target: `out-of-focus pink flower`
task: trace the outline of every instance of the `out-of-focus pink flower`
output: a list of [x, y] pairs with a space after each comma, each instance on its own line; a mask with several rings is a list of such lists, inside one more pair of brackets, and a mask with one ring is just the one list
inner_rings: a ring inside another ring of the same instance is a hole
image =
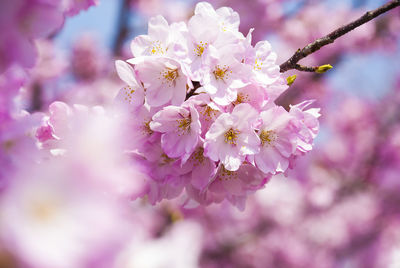
[[34, 39], [47, 36], [57, 30], [63, 24], [64, 18], [63, 13], [59, 6], [59, 0], [50, 3], [38, 0], [17, 0], [15, 1], [2, 1], [0, 4], [0, 28], [3, 30], [0, 38], [0, 54], [2, 55], [0, 59], [0, 73], [4, 72], [10, 65], [15, 64], [29, 68], [34, 66], [36, 59], [37, 52], [33, 43]]
[[[199, 224], [194, 221], [187, 220], [174, 223], [166, 234], [160, 238], [152, 240], [136, 241], [138, 239], [134, 239], [130, 246], [128, 246], [119, 258], [116, 264], [115, 268], [136, 267], [147, 267], [152, 268], [171, 267], [194, 268], [199, 267], [199, 259], [201, 254], [202, 244], [202, 236], [203, 230]], [[181, 253], [185, 251], [185, 255]]]
[[17, 173], [2, 196], [0, 203], [2, 214], [0, 235], [5, 242], [9, 250], [13, 251], [24, 263], [38, 267], [87, 267], [91, 263], [100, 260], [105, 263], [125, 241], [129, 225], [125, 213], [125, 205], [109, 196], [105, 195], [101, 189], [82, 180], [84, 170], [63, 159], [54, 160], [35, 165], [27, 165]]
[[[18, 94], [23, 85], [27, 82], [28, 76], [26, 72], [22, 68], [16, 67], [12, 67], [0, 76], [0, 123], [3, 123], [7, 120], [11, 118], [13, 113], [18, 113], [20, 108], [15, 100], [15, 98]], [[0, 125], [1, 130], [1, 124]]]
[[72, 16], [77, 14], [81, 11], [83, 10], [87, 10], [90, 7], [98, 4], [99, 2], [99, 0], [61, 0], [64, 11], [67, 16]]
[[90, 35], [82, 35], [75, 41], [72, 48], [71, 63], [71, 70], [73, 74], [75, 79], [85, 82], [92, 82], [97, 79], [105, 75], [108, 68], [109, 55], [107, 54], [106, 50], [101, 48], [98, 44], [96, 38]]
[[192, 3], [184, 1], [168, 0], [139, 0], [130, 2], [133, 8], [138, 11], [145, 16], [150, 17], [161, 14], [167, 19], [174, 22], [187, 20], [186, 19], [190, 16], [193, 11]]
[[43, 82], [44, 80], [53, 79], [58, 77], [66, 71], [68, 66], [68, 62], [66, 59], [64, 54], [58, 49], [56, 47], [54, 43], [48, 40], [44, 39], [40, 39], [35, 42], [37, 47], [38, 53], [38, 60], [36, 66], [32, 70], [31, 74], [35, 80], [39, 82]]

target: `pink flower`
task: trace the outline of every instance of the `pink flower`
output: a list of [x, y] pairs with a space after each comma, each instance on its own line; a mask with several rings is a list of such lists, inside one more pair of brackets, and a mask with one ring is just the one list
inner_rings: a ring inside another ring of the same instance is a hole
[[104, 189], [81, 179], [88, 175], [81, 169], [82, 165], [70, 165], [69, 161], [60, 158], [45, 161], [38, 165], [26, 165], [12, 178], [12, 182], [2, 194], [0, 205], [3, 216], [0, 221], [2, 226], [0, 236], [6, 247], [15, 254], [26, 265], [33, 267], [90, 267], [89, 263], [97, 260], [106, 261], [113, 258], [113, 254], [118, 250], [127, 238], [130, 228], [126, 215], [127, 209], [126, 205], [105, 193]]
[[304, 101], [304, 102], [294, 105], [290, 107], [290, 114], [294, 116], [297, 120], [293, 121], [293, 124], [298, 128], [297, 135], [297, 150], [300, 155], [311, 150], [312, 149], [313, 141], [317, 134], [319, 130], [319, 123], [318, 118], [320, 117], [319, 108], [311, 108], [307, 110], [303, 110], [305, 109], [315, 101]]
[[266, 86], [274, 84], [280, 76], [280, 69], [278, 64], [276, 64], [277, 54], [273, 52], [271, 46], [268, 41], [261, 41], [256, 44], [254, 48], [254, 53], [253, 57], [246, 59], [246, 63], [251, 65], [253, 69], [253, 73], [255, 77], [255, 81], [256, 81], [263, 86]]
[[104, 76], [109, 67], [109, 63], [111, 60], [107, 53], [103, 50], [101, 48], [97, 39], [93, 36], [89, 34], [83, 34], [73, 43], [71, 59], [70, 58], [71, 66], [71, 70], [73, 74], [75, 79], [86, 82], [92, 82], [99, 78]]
[[252, 127], [258, 117], [257, 111], [248, 104], [244, 103], [236, 106], [233, 110], [231, 114], [227, 113], [221, 114], [211, 126], [208, 132], [207, 132], [204, 146], [205, 156], [206, 156], [215, 161], [220, 161], [228, 171], [237, 171], [247, 155], [252, 155], [258, 153], [260, 149], [260, 140]]
[[203, 241], [203, 230], [199, 223], [191, 220], [185, 220], [183, 221], [174, 222], [162, 236], [144, 241], [133, 241], [132, 246], [127, 249], [118, 260], [117, 265], [113, 268], [140, 267], [154, 267], [179, 267], [192, 268], [199, 267], [199, 260], [202, 253]]
[[214, 161], [204, 155], [204, 149], [202, 145], [196, 148], [190, 156], [185, 165], [182, 169], [187, 169], [191, 172], [183, 176], [189, 176], [187, 180], [195, 189], [199, 190], [203, 190], [209, 183], [212, 179], [215, 174], [216, 170], [216, 165]]
[[193, 106], [190, 105], [186, 107], [167, 106], [153, 116], [152, 120], [150, 123], [150, 128], [154, 131], [163, 133], [161, 136], [161, 145], [164, 151], [169, 157], [174, 158], [191, 154], [198, 143], [199, 137], [201, 133], [201, 127], [199, 119], [199, 115], [197, 111]]
[[188, 56], [190, 60], [190, 67], [192, 74], [193, 80], [200, 80], [202, 75], [201, 72], [209, 46], [212, 46], [219, 49], [225, 46], [238, 43], [239, 40], [243, 39], [243, 35], [238, 31], [239, 21], [239, 15], [231, 9], [227, 8], [221, 8], [215, 11], [209, 3], [201, 2], [196, 5], [195, 11], [195, 15], [191, 17], [188, 23], [188, 35], [187, 39], [188, 47]]
[[234, 57], [237, 50], [238, 52], [239, 46], [231, 45], [218, 49], [210, 46], [208, 51], [207, 58], [202, 71], [203, 77], [199, 80], [205, 91], [209, 94], [213, 101], [220, 105], [227, 105], [236, 100], [237, 94], [237, 88], [241, 88], [248, 84], [247, 80], [251, 72], [248, 68]]
[[131, 44], [131, 51], [134, 57], [149, 56], [166, 56], [175, 58], [187, 54], [185, 43], [183, 39], [183, 35], [187, 30], [185, 23], [174, 23], [169, 26], [167, 21], [160, 15], [157, 16], [150, 18], [148, 25], [148, 35], [140, 35], [133, 40]]
[[162, 149], [160, 143], [147, 143], [141, 155], [134, 155], [135, 161], [143, 166], [146, 172], [151, 179], [146, 181], [147, 187], [143, 194], [147, 194], [150, 202], [154, 204], [164, 199], [171, 199], [177, 197], [182, 191], [186, 183], [182, 175], [188, 172], [188, 171], [181, 169], [181, 160], [168, 157]]
[[195, 10], [195, 16], [201, 16], [205, 20], [209, 20], [209, 19], [217, 21], [220, 35], [219, 36], [220, 40], [226, 38], [230, 35], [237, 38], [243, 38], [243, 35], [239, 31], [239, 27], [240, 21], [239, 14], [228, 7], [222, 7], [216, 10], [212, 6], [212, 5], [206, 2], [201, 2], [196, 5]]
[[251, 84], [244, 87], [240, 88], [237, 89], [237, 95], [236, 99], [232, 104], [233, 106], [242, 103], [247, 103], [249, 104], [258, 111], [261, 111], [264, 104], [268, 101], [268, 97], [265, 88], [262, 88], [254, 84]]
[[54, 132], [53, 135], [58, 139], [62, 138], [61, 139], [65, 137], [69, 131], [70, 119], [73, 115], [73, 111], [66, 103], [62, 102], [53, 102], [49, 107], [49, 111], [50, 115], [49, 119], [49, 123], [52, 128]]
[[157, 111], [146, 106], [142, 106], [128, 114], [125, 118], [126, 122], [126, 130], [129, 135], [129, 144], [126, 148], [129, 150], [137, 150], [140, 152], [144, 151], [147, 145], [157, 142], [160, 138], [160, 133], [154, 131], [150, 128], [150, 124], [152, 117]]
[[[187, 103], [194, 106], [196, 110], [197, 110], [199, 114], [199, 118], [201, 125], [201, 137], [204, 138], [206, 133], [209, 129], [211, 125], [221, 113], [221, 108], [217, 105], [210, 99], [209, 95], [204, 93], [200, 93], [199, 95], [196, 95], [189, 98], [186, 102]], [[202, 88], [199, 88], [198, 91], [202, 92]]]
[[22, 68], [16, 67], [11, 67], [5, 72], [0, 76], [0, 131], [5, 120], [11, 119], [13, 113], [19, 110], [14, 100], [20, 91], [21, 87], [27, 82], [28, 78], [27, 74]]
[[261, 145], [260, 152], [253, 156], [256, 166], [265, 173], [275, 174], [277, 172], [284, 172], [288, 168], [289, 162], [288, 158], [294, 153], [296, 144], [296, 136], [292, 128], [290, 128], [290, 123], [293, 118], [285, 109], [279, 106], [276, 106], [260, 113], [261, 123], [259, 127], [258, 134], [261, 141]]
[[83, 10], [87, 10], [90, 7], [98, 4], [99, 0], [62, 0], [63, 7], [67, 16], [73, 16], [77, 14], [81, 11]]
[[53, 136], [54, 131], [52, 127], [47, 123], [49, 122], [45, 122], [43, 126], [39, 127], [36, 132], [36, 137], [39, 142], [44, 143], [49, 140], [51, 140], [55, 139], [54, 134]]
[[129, 64], [121, 60], [117, 60], [115, 64], [116, 64], [116, 69], [119, 76], [127, 85], [121, 89], [115, 99], [118, 104], [122, 105], [136, 109], [144, 104], [145, 95], [144, 88], [137, 81], [134, 70]]
[[248, 163], [244, 163], [238, 170], [234, 171], [227, 170], [222, 164], [219, 165], [218, 170], [213, 180], [208, 187], [206, 191], [200, 194], [200, 198], [205, 198], [218, 203], [218, 198], [214, 201], [213, 197], [223, 196], [234, 205], [243, 211], [245, 207], [245, 202], [248, 194], [256, 191], [262, 188], [269, 179], [269, 177], [254, 166]]
[[0, 1], [0, 26], [2, 33], [0, 37], [0, 53], [2, 56], [0, 62], [0, 74], [12, 64], [15, 63], [23, 67], [30, 68], [34, 66], [37, 54], [36, 49], [33, 42], [36, 38], [45, 37], [52, 33], [62, 25], [64, 20], [63, 13], [60, 8], [57, 0], [52, 3], [43, 3], [43, 1], [27, 0], [17, 0], [13, 1]]
[[26, 112], [22, 112], [18, 115], [13, 115], [13, 117], [8, 117], [7, 120], [0, 120], [0, 167], [1, 165], [0, 174], [0, 189], [4, 187], [8, 180], [12, 179], [10, 175], [14, 171], [20, 169], [24, 169], [27, 164], [36, 162], [39, 157], [38, 149], [34, 138], [35, 130], [40, 124], [42, 115], [38, 114], [31, 115]]
[[186, 87], [189, 81], [184, 70], [179, 62], [171, 58], [159, 57], [142, 57], [128, 60], [128, 62], [134, 64], [138, 77], [146, 89], [146, 101], [151, 106], [160, 106], [171, 102], [172, 105], [180, 105], [184, 102], [186, 95]]

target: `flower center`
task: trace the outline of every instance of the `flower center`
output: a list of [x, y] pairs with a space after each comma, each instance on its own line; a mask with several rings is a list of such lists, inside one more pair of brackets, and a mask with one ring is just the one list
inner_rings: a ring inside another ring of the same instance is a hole
[[204, 155], [204, 148], [202, 147], [200, 147], [192, 154], [191, 159], [194, 161], [195, 165], [202, 164], [205, 158]]
[[254, 70], [261, 70], [262, 68], [263, 63], [260, 59], [256, 59], [255, 61]]
[[167, 165], [175, 161], [175, 159], [169, 157], [164, 153], [162, 153], [161, 156], [161, 160], [160, 164], [161, 166], [163, 165]]
[[237, 179], [238, 177], [237, 172], [235, 171], [231, 171], [227, 170], [222, 164], [221, 170], [220, 168], [218, 178], [221, 182], [223, 180], [228, 181], [226, 180]]
[[178, 124], [179, 131], [180, 129], [183, 134], [185, 133], [188, 133], [190, 131], [191, 119], [190, 117], [186, 118], [180, 119], [177, 120]]
[[237, 142], [238, 136], [240, 133], [240, 131], [236, 130], [235, 130], [231, 128], [224, 134], [225, 139], [225, 143], [227, 143], [233, 145], [237, 145]]
[[155, 54], [159, 54], [163, 55], [165, 52], [165, 51], [162, 46], [160, 41], [154, 41], [151, 48], [150, 53], [154, 55]]
[[145, 121], [142, 127], [143, 133], [143, 134], [147, 135], [145, 134], [149, 135], [153, 134], [153, 130], [150, 128], [150, 124], [151, 120], [147, 120], [149, 121]]
[[207, 42], [203, 43], [204, 42], [200, 41], [200, 44], [196, 44], [195, 48], [194, 49], [195, 54], [198, 56], [202, 56], [203, 53], [205, 49], [208, 45], [208, 43]]
[[269, 146], [271, 145], [275, 142], [278, 137], [278, 136], [275, 131], [270, 130], [268, 131], [262, 130], [259, 136], [261, 141], [262, 146], [267, 145], [265, 146]]
[[56, 216], [57, 208], [57, 202], [51, 202], [54, 200], [33, 200], [30, 205], [30, 210], [31, 214], [35, 220], [42, 222], [47, 222], [54, 218]]
[[131, 86], [127, 86], [123, 88], [123, 92], [125, 93], [125, 98], [124, 98], [127, 102], [132, 103], [133, 100], [132, 95], [135, 91]]
[[1, 144], [5, 151], [8, 151], [12, 149], [16, 144], [17, 143], [13, 140], [7, 140], [5, 141]]
[[218, 64], [215, 68], [215, 70], [213, 72], [214, 75], [217, 80], [223, 80], [227, 78], [229, 73], [229, 72], [232, 73], [232, 71], [229, 71], [229, 67], [225, 65], [222, 67], [221, 68]]
[[173, 84], [174, 84], [176, 79], [177, 79], [179, 75], [178, 70], [177, 68], [173, 69], [169, 68], [166, 68], [162, 74], [163, 77], [168, 83]]
[[235, 102], [233, 103], [236, 105], [240, 104], [241, 103], [245, 103], [249, 102], [249, 95], [245, 94], [241, 92], [242, 93], [238, 93], [237, 96], [237, 98]]
[[211, 121], [218, 113], [218, 111], [211, 108], [210, 106], [206, 105], [205, 105], [203, 109], [204, 109], [201, 113], [205, 118], [206, 121]]

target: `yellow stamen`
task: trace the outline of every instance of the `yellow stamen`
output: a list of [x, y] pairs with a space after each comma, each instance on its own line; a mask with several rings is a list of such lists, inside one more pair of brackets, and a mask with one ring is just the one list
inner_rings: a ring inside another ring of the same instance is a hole
[[236, 130], [235, 130], [231, 128], [224, 134], [225, 140], [225, 142], [230, 144], [233, 145], [237, 145], [237, 140], [238, 136], [240, 133], [240, 131]]
[[151, 128], [150, 129], [150, 124], [151, 120], [147, 120], [149, 121], [145, 121], [142, 127], [143, 134], [148, 135], [149, 135], [153, 134], [153, 132]]
[[175, 81], [179, 76], [178, 69], [176, 68], [173, 69], [168, 67], [161, 73], [162, 77], [163, 83], [166, 82], [170, 85], [168, 86], [175, 86]]
[[254, 70], [261, 70], [262, 68], [263, 63], [260, 59], [256, 59], [255, 61]]
[[217, 117], [218, 111], [211, 108], [210, 106], [206, 105], [205, 104], [204, 109], [201, 113], [205, 118], [206, 121], [210, 121], [213, 120], [213, 119], [216, 115]]
[[12, 149], [16, 143], [14, 140], [7, 140], [3, 142], [2, 145], [5, 151], [8, 151]]
[[190, 131], [191, 122], [191, 118], [189, 117], [187, 118], [179, 119], [177, 120], [178, 124], [178, 128], [181, 130], [181, 134], [179, 135], [187, 133]]
[[196, 44], [196, 47], [194, 49], [195, 54], [198, 56], [202, 56], [203, 53], [205, 49], [208, 45], [208, 43], [207, 42], [203, 43], [204, 42], [200, 41], [200, 44]]
[[200, 147], [192, 154], [191, 159], [194, 163], [195, 165], [202, 164], [205, 158], [204, 155], [204, 149], [201, 147]]
[[232, 73], [232, 71], [230, 71], [228, 66], [224, 65], [223, 67], [220, 67], [218, 64], [213, 72], [214, 75], [217, 80], [223, 80], [227, 78], [228, 78], [229, 73]]
[[37, 220], [41, 222], [45, 222], [50, 220], [55, 217], [55, 215], [57, 211], [57, 206], [58, 205], [54, 204], [53, 200], [33, 200], [33, 201], [30, 206], [30, 211], [32, 216]]
[[175, 161], [174, 159], [169, 157], [164, 153], [161, 156], [161, 160], [160, 165], [166, 165], [171, 163]]
[[165, 54], [165, 50], [166, 51], [162, 46], [160, 41], [156, 41], [152, 43], [152, 47], [151, 48], [150, 53], [154, 55], [155, 54], [160, 55], [161, 53], [161, 55]]
[[164, 78], [171, 82], [175, 81], [175, 79], [179, 76], [178, 71], [177, 69], [171, 69], [167, 68], [167, 69], [164, 73]]
[[262, 146], [266, 145], [269, 146], [273, 144], [276, 140], [278, 136], [277, 135], [274, 131], [270, 130], [269, 131], [263, 130], [262, 130], [259, 136], [261, 141]]
[[127, 102], [132, 103], [133, 99], [133, 97], [132, 96], [135, 91], [131, 86], [127, 86], [123, 88], [123, 93], [124, 91], [125, 98], [124, 98]]
[[231, 171], [227, 170], [224, 166], [222, 166], [219, 172], [218, 178], [220, 181], [225, 180], [225, 181], [233, 179], [237, 179], [238, 177], [237, 172], [235, 171]]
[[237, 98], [235, 102], [233, 103], [236, 105], [240, 104], [241, 103], [248, 103], [249, 101], [249, 95], [245, 94], [241, 92], [242, 93], [238, 93], [237, 96]]

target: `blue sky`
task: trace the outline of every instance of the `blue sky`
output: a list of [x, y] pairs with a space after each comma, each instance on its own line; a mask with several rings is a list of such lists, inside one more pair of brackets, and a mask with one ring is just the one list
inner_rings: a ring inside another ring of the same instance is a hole
[[120, 5], [120, 0], [101, 0], [98, 6], [89, 8], [87, 11], [83, 11], [77, 16], [67, 19], [63, 29], [57, 36], [56, 39], [57, 45], [62, 48], [69, 48], [73, 42], [80, 34], [88, 32], [96, 36], [101, 44], [110, 48], [114, 39]]

